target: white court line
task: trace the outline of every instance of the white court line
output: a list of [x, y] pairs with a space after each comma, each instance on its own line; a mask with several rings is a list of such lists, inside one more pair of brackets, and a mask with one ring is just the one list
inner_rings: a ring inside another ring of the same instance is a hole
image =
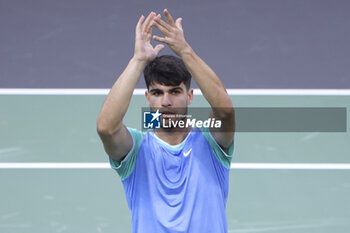
[[111, 168], [109, 163], [48, 163], [44, 162], [36, 163], [19, 163], [15, 162], [17, 163], [0, 163], [0, 169], [102, 169]]
[[[306, 95], [337, 96], [350, 96], [350, 89], [227, 89], [228, 95], [295, 95], [297, 96], [302, 95]], [[0, 95], [107, 95], [110, 89], [44, 89], [36, 88], [32, 89], [22, 88], [0, 88]], [[133, 93], [135, 95], [144, 95], [146, 89], [135, 89]], [[198, 89], [194, 89], [194, 95], [202, 95], [201, 91]]]
[[[314, 163], [231, 163], [231, 169], [253, 169], [272, 170], [278, 169], [283, 170], [287, 169], [300, 170], [350, 170], [350, 163], [336, 163], [332, 164]], [[48, 163], [42, 162], [44, 163], [0, 163], [0, 169], [111, 169], [111, 168], [109, 163]]]
[[311, 169], [320, 170], [349, 170], [350, 168], [350, 164], [342, 163], [333, 164], [313, 163], [231, 163], [231, 169], [293, 169], [302, 170], [307, 169], [307, 170]]

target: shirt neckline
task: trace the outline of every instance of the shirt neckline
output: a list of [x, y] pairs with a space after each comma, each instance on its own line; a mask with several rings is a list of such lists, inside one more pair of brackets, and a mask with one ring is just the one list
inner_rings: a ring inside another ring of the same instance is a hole
[[157, 136], [154, 132], [154, 131], [151, 132], [152, 136], [162, 145], [168, 149], [173, 150], [171, 151], [176, 151], [181, 150], [184, 146], [187, 140], [191, 134], [192, 132], [192, 130], [191, 130], [186, 137], [182, 142], [176, 145], [171, 145]]

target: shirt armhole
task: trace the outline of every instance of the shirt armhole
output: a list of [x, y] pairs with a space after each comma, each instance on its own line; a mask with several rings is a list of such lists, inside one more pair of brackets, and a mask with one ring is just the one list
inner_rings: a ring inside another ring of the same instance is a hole
[[201, 128], [201, 130], [203, 134], [208, 142], [216, 157], [219, 161], [224, 167], [229, 169], [230, 167], [233, 156], [234, 146], [234, 139], [233, 141], [227, 150], [227, 154], [216, 141], [213, 137], [209, 129], [207, 128]]
[[131, 128], [127, 128], [132, 137], [133, 143], [133, 145], [131, 149], [126, 156], [121, 162], [119, 162], [109, 157], [109, 161], [111, 166], [119, 175], [121, 179], [121, 180], [125, 180], [132, 173], [136, 163], [136, 158], [144, 135], [145, 134], [140, 131], [136, 129]]

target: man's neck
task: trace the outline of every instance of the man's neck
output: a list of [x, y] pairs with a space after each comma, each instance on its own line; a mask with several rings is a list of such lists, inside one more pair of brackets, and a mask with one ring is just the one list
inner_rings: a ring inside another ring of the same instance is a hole
[[181, 129], [175, 128], [177, 129], [166, 129], [168, 130], [160, 129], [154, 130], [155, 135], [159, 138], [171, 145], [177, 145], [184, 141], [188, 134], [191, 130], [191, 128], [187, 128]]

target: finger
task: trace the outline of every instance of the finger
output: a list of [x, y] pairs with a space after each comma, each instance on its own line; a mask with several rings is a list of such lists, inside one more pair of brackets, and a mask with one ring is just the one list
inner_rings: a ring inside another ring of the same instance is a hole
[[142, 14], [141, 17], [140, 17], [136, 26], [136, 32], [140, 31], [141, 29], [142, 22], [144, 21], [144, 17]]
[[155, 13], [153, 12], [151, 12], [146, 19], [142, 25], [141, 31], [142, 30], [143, 32], [147, 32], [145, 31], [149, 30], [150, 25], [151, 26], [153, 19], [155, 15]]
[[161, 17], [161, 15], [160, 14], [156, 15], [153, 19], [154, 20], [159, 20]]
[[171, 26], [167, 23], [161, 19], [159, 18], [155, 18], [154, 22], [157, 23], [154, 25], [158, 25], [157, 24], [161, 26], [163, 26], [161, 27], [168, 31], [171, 31]]
[[155, 49], [157, 56], [158, 54], [164, 47], [164, 45], [163, 44], [160, 44], [156, 45], [154, 49]]
[[154, 35], [153, 38], [155, 40], [160, 42], [167, 43], [167, 39], [165, 38]]
[[176, 26], [182, 30], [183, 30], [182, 25], [182, 18], [178, 18], [175, 23]]
[[145, 32], [149, 34], [150, 34], [151, 37], [152, 32], [152, 28], [154, 25], [154, 20], [156, 19], [160, 19], [161, 15], [160, 14], [156, 15], [156, 13], [152, 19], [151, 19], [149, 23], [145, 29]]
[[174, 23], [174, 21], [171, 15], [166, 8], [165, 10], [164, 8], [164, 14], [168, 22], [171, 26], [172, 26], [176, 25]]
[[164, 26], [159, 23], [157, 22], [159, 21], [155, 21], [153, 25], [162, 33], [167, 36], [168, 34], [169, 36], [169, 32], [168, 29], [164, 27]]
[[161, 17], [161, 16], [159, 13], [158, 15], [154, 17], [152, 22], [151, 26], [154, 26], [158, 23], [156, 21], [160, 19]]

